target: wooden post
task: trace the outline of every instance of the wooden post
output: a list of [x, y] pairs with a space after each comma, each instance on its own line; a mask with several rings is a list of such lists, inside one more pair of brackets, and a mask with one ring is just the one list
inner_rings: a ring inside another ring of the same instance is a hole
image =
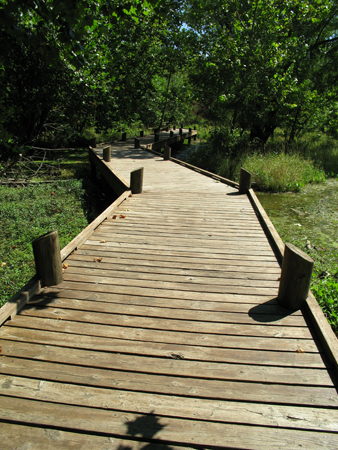
[[182, 135], [182, 131], [183, 131], [181, 127], [179, 130], [179, 134]]
[[92, 138], [90, 141], [90, 145], [92, 148], [96, 148], [96, 137]]
[[176, 130], [176, 126], [174, 124], [173, 129], [174, 130]]
[[191, 145], [191, 137], [188, 137], [188, 145]]
[[41, 236], [33, 241], [32, 245], [33, 249], [36, 270], [37, 274], [41, 279], [41, 286], [50, 286], [60, 284], [63, 280], [59, 241], [58, 235], [58, 231], [54, 230]]
[[239, 189], [239, 193], [241, 194], [245, 194], [251, 187], [251, 173], [241, 168], [240, 174]]
[[127, 137], [127, 133], [125, 131], [122, 135], [122, 141], [126, 141]]
[[287, 243], [285, 246], [285, 251], [282, 266], [282, 270], [279, 288], [278, 298], [278, 302], [280, 305], [293, 310], [297, 310], [301, 308], [308, 296], [313, 266], [314, 262], [312, 258], [292, 244]]
[[159, 133], [155, 133], [154, 138], [154, 142], [158, 142], [160, 139], [160, 134]]
[[137, 194], [142, 193], [143, 187], [143, 172], [144, 168], [143, 167], [141, 168], [136, 170], [130, 173], [130, 188], [132, 192], [132, 194]]
[[142, 129], [140, 132], [140, 137], [143, 137], [144, 136], [144, 132]]
[[135, 149], [140, 148], [140, 139], [136, 138], [134, 138], [134, 147]]
[[169, 130], [169, 126], [167, 126], [166, 129], [167, 133]]
[[103, 160], [107, 162], [110, 162], [111, 160], [111, 146], [106, 146], [108, 147], [103, 148]]
[[166, 145], [164, 147], [164, 160], [170, 160], [171, 154], [171, 147], [170, 147]]
[[174, 135], [174, 133], [171, 129], [170, 133], [170, 137], [173, 137]]

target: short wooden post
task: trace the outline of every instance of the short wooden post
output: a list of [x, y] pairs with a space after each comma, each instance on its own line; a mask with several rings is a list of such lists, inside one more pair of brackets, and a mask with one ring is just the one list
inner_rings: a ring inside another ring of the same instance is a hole
[[251, 187], [251, 173], [241, 168], [240, 174], [239, 189], [239, 193], [241, 194], [245, 194]]
[[60, 248], [58, 235], [58, 231], [54, 230], [41, 236], [33, 241], [32, 245], [37, 275], [41, 278], [41, 286], [50, 286], [59, 284], [63, 282], [62, 267], [60, 252]]
[[301, 308], [308, 296], [313, 266], [314, 262], [312, 258], [292, 244], [287, 243], [285, 247], [278, 297], [278, 302], [280, 305], [293, 310], [297, 310]]
[[136, 149], [140, 148], [140, 139], [136, 138], [134, 138], [134, 148]]
[[143, 167], [141, 168], [136, 170], [130, 173], [130, 188], [132, 192], [132, 194], [138, 194], [142, 193], [143, 187], [143, 173], [144, 169]]
[[181, 136], [183, 131], [181, 127], [179, 130], [179, 133]]
[[154, 138], [154, 142], [158, 142], [160, 139], [160, 134], [159, 133], [155, 133]]
[[140, 137], [144, 137], [144, 132], [142, 129], [140, 132]]
[[170, 137], [173, 137], [174, 135], [174, 133], [171, 129], [170, 133]]
[[174, 130], [176, 130], [176, 126], [174, 124], [173, 129]]
[[188, 137], [188, 145], [191, 145], [191, 137]]
[[111, 160], [111, 146], [106, 146], [108, 147], [103, 148], [103, 160], [106, 162], [110, 162]]
[[164, 160], [170, 160], [171, 154], [171, 147], [170, 147], [166, 145], [164, 147]]
[[167, 133], [169, 130], [169, 126], [167, 126], [166, 129]]
[[125, 131], [122, 135], [122, 141], [126, 141], [127, 139], [127, 134]]
[[189, 127], [189, 133], [193, 132], [192, 131], [192, 128]]

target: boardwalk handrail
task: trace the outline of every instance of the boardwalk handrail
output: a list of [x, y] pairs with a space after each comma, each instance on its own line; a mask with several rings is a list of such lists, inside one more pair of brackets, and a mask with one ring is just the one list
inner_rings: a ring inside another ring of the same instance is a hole
[[[24, 306], [42, 287], [40, 278], [35, 274], [22, 288], [22, 289], [9, 299], [7, 303], [0, 308], [0, 326], [9, 318], [14, 317]], [[93, 234], [97, 227], [113, 213], [123, 201], [131, 195], [131, 191], [129, 190], [122, 194], [78, 235], [67, 245], [61, 250], [61, 261], [63, 261], [77, 248], [82, 244]]]
[[[310, 291], [307, 299], [306, 300], [304, 309], [307, 311], [309, 317], [317, 332], [322, 345], [323, 345], [325, 352], [336, 370], [338, 372], [338, 340], [312, 292]], [[274, 245], [279, 263], [281, 264], [284, 256], [285, 246], [283, 242], [256, 195], [252, 188], [248, 192], [248, 196], [264, 228]]]

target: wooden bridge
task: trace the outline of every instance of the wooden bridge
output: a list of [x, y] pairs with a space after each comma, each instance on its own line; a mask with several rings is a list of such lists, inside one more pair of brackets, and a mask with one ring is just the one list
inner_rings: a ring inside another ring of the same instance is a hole
[[[44, 288], [36, 277], [0, 311], [3, 324], [0, 330], [0, 449], [44, 450], [49, 449], [152, 450], [210, 449], [338, 449], [337, 342], [311, 294], [302, 311], [290, 312], [277, 304], [281, 256], [283, 245], [252, 190], [241, 196], [234, 182], [230, 187], [219, 177], [203, 173], [143, 149], [135, 149], [134, 139], [112, 145], [111, 162], [102, 161], [102, 148], [91, 150], [91, 162], [121, 196], [102, 215], [61, 252], [64, 263], [64, 281], [60, 285]], [[130, 171], [144, 167], [143, 194], [131, 195], [129, 189]], [[159, 143], [174, 137], [181, 139], [194, 136], [194, 131], [176, 131], [173, 137], [164, 132], [159, 137]], [[140, 146], [151, 148], [154, 137], [140, 138]]]

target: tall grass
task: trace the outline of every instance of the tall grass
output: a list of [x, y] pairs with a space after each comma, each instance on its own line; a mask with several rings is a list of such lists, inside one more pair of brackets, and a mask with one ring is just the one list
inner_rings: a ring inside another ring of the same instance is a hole
[[191, 155], [189, 162], [195, 165], [230, 179], [238, 181], [241, 166], [254, 175], [255, 189], [279, 192], [291, 191], [296, 192], [309, 183], [317, 183], [325, 181], [325, 177], [334, 177], [338, 175], [338, 141], [331, 137], [318, 133], [308, 133], [294, 141], [291, 145], [286, 141], [282, 130], [277, 129], [274, 136], [266, 145], [264, 153], [253, 143], [249, 142], [249, 136], [245, 132], [241, 135], [230, 134], [228, 129], [212, 130], [207, 144], [201, 147]]
[[311, 160], [306, 159], [298, 154], [293, 154], [287, 155], [283, 153], [278, 154], [274, 153], [270, 153], [265, 155], [259, 154], [248, 155], [242, 162], [243, 167], [247, 170], [252, 173], [256, 189], [265, 191], [284, 192], [288, 191], [297, 192], [305, 185], [309, 183], [316, 183], [325, 181], [325, 175], [323, 171], [316, 168]]

